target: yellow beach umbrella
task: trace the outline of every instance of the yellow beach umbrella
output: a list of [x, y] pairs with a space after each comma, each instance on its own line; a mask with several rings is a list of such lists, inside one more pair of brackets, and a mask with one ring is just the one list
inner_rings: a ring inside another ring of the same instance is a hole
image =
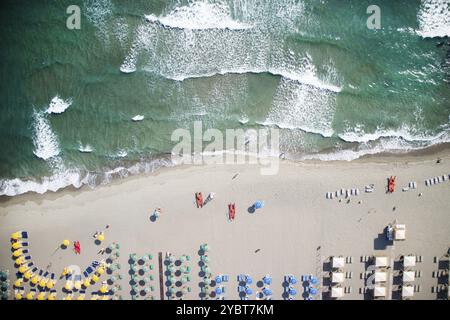
[[34, 298], [35, 292], [30, 292], [26, 295], [26, 299], [28, 300], [32, 300]]
[[66, 267], [63, 269], [62, 276], [65, 276], [69, 274], [70, 270]]
[[20, 242], [16, 242], [12, 244], [12, 248], [16, 250], [17, 249], [22, 248], [22, 243]]
[[49, 280], [46, 285], [46, 286], [48, 289], [52, 289], [54, 286], [54, 281], [53, 280]]
[[31, 280], [32, 283], [36, 285], [39, 281], [40, 279], [38, 275], [35, 275]]
[[48, 281], [48, 279], [44, 278], [42, 278], [39, 283], [39, 286], [43, 288], [45, 288]]
[[20, 266], [18, 270], [20, 274], [21, 273], [22, 274], [26, 272], [29, 268], [29, 267], [23, 265], [21, 266]]
[[15, 299], [18, 300], [22, 300], [23, 297], [21, 293], [16, 293], [15, 295]]
[[52, 293], [48, 296], [47, 300], [56, 300], [56, 293]]
[[21, 232], [15, 232], [11, 234], [11, 239], [15, 240], [19, 239], [21, 234], [19, 233]]
[[75, 281], [74, 287], [76, 288], [74, 289], [80, 290], [81, 288], [81, 281]]
[[66, 239], [67, 240], [63, 240], [62, 244], [66, 247], [68, 247], [70, 245], [70, 241]]
[[18, 249], [14, 251], [13, 254], [14, 257], [17, 258], [22, 255], [23, 255], [23, 253], [22, 249]]
[[97, 283], [99, 281], [99, 277], [98, 276], [94, 274], [92, 277], [92, 281], [95, 283]]
[[25, 279], [29, 280], [33, 275], [32, 271], [30, 270], [29, 270], [25, 272], [24, 277]]
[[96, 294], [94, 294], [92, 295], [90, 300], [98, 300], [98, 295]]
[[44, 292], [40, 292], [37, 297], [37, 300], [45, 300], [45, 297], [46, 293]]
[[23, 279], [20, 278], [18, 279], [14, 282], [14, 286], [17, 287], [21, 287], [23, 282]]
[[97, 240], [100, 241], [104, 241], [105, 237], [103, 233], [101, 233], [97, 235]]
[[65, 289], [69, 291], [72, 290], [73, 286], [73, 283], [71, 281], [67, 281], [65, 285], [64, 286]]
[[85, 296], [86, 295], [82, 294], [78, 296], [77, 299], [78, 300], [85, 300]]
[[109, 296], [105, 295], [106, 296], [102, 296], [101, 300], [109, 300]]
[[64, 300], [72, 300], [72, 295], [67, 295], [67, 296], [62, 299]]
[[102, 285], [100, 289], [100, 292], [104, 294], [108, 292], [108, 288], [107, 285]]
[[87, 277], [84, 281], [83, 286], [84, 284], [84, 287], [88, 288], [89, 287], [91, 283], [90, 284], [90, 279], [88, 278]]
[[21, 265], [24, 264], [25, 260], [26, 259], [22, 256], [18, 257], [15, 261], [16, 266], [17, 265]]
[[103, 267], [99, 267], [97, 270], [97, 273], [100, 275], [104, 274], [105, 270]]

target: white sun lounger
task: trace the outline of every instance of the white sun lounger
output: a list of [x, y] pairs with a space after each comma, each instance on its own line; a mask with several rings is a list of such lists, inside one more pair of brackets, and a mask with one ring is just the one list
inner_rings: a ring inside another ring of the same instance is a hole
[[442, 181], [447, 181], [448, 179], [449, 178], [445, 175], [442, 176]]

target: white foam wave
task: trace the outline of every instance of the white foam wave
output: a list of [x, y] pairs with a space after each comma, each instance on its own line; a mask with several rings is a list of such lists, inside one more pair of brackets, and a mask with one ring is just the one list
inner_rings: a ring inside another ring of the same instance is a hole
[[422, 0], [421, 6], [418, 14], [419, 30], [417, 30], [417, 33], [424, 38], [429, 38], [450, 36], [450, 0]]
[[153, 161], [137, 163], [129, 167], [122, 166], [112, 170], [108, 170], [103, 173], [87, 172], [76, 169], [67, 169], [58, 172], [48, 177], [44, 177], [38, 180], [27, 180], [17, 179], [0, 180], [0, 196], [14, 196], [30, 192], [42, 194], [48, 191], [56, 192], [61, 189], [71, 186], [76, 188], [80, 188], [85, 185], [94, 188], [99, 185], [103, 185], [109, 183], [116, 178], [122, 178], [142, 173], [150, 173], [161, 167], [173, 166], [170, 160], [162, 159], [153, 160]]
[[142, 115], [137, 115], [133, 117], [132, 120], [132, 121], [136, 122], [144, 120], [144, 116]]
[[90, 145], [88, 144], [84, 146], [81, 143], [78, 149], [81, 153], [90, 153], [94, 151], [94, 148]]
[[83, 11], [87, 18], [90, 23], [95, 26], [96, 30], [97, 37], [101, 40], [108, 44], [110, 43], [110, 33], [108, 27], [108, 20], [112, 17], [114, 8], [113, 3], [109, 0], [85, 0], [84, 5], [84, 9]]
[[193, 30], [218, 29], [222, 29], [239, 30], [251, 28], [253, 26], [234, 20], [231, 16], [230, 8], [226, 4], [220, 3], [212, 3], [201, 1], [197, 1], [185, 6], [178, 7], [165, 16], [157, 17], [154, 15], [146, 15], [145, 17], [147, 21], [160, 24], [166, 27]]
[[33, 114], [33, 143], [35, 148], [33, 152], [37, 157], [42, 159], [47, 160], [56, 156], [60, 153], [59, 143], [56, 135], [53, 131], [50, 123], [46, 116], [46, 114], [35, 110]]
[[70, 98], [65, 100], [63, 99], [57, 95], [58, 96], [53, 97], [46, 112], [49, 114], [59, 114], [63, 113], [66, 109], [70, 107], [73, 101]]

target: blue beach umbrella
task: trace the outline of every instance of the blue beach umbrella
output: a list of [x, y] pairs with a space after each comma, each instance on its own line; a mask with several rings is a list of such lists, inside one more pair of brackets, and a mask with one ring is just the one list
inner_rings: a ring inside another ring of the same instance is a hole
[[291, 276], [290, 279], [290, 283], [292, 284], [296, 284], [297, 283], [297, 279], [293, 276]]
[[251, 295], [253, 292], [251, 288], [247, 288], [246, 290], [246, 294], [249, 295]]
[[297, 293], [297, 292], [294, 288], [290, 288], [289, 290], [289, 294], [292, 295], [296, 295]]
[[267, 296], [272, 295], [272, 294], [271, 290], [270, 290], [266, 288], [266, 289], [263, 290], [263, 293]]
[[257, 209], [259, 209], [263, 207], [264, 205], [265, 204], [261, 201], [256, 201], [254, 204], [254, 208]]
[[247, 276], [246, 281], [247, 284], [252, 284], [253, 281], [251, 277], [249, 276]]
[[314, 295], [317, 294], [317, 289], [315, 288], [310, 288], [309, 290], [310, 294]]
[[219, 284], [220, 283], [222, 282], [222, 278], [219, 276], [218, 275], [215, 279], [215, 282]]
[[263, 278], [263, 280], [264, 284], [269, 285], [271, 284], [272, 280], [270, 277], [267, 276]]
[[215, 289], [215, 293], [218, 295], [220, 295], [222, 293], [222, 289], [219, 287]]
[[318, 281], [316, 277], [312, 276], [311, 275], [310, 282], [313, 284], [317, 284]]

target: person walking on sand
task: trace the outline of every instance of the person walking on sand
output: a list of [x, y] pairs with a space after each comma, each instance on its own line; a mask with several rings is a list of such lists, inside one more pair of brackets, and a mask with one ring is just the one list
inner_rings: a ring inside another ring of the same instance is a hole
[[162, 209], [159, 207], [157, 207], [154, 211], [152, 215], [153, 216], [155, 220], [160, 217], [161, 212], [162, 214]]

